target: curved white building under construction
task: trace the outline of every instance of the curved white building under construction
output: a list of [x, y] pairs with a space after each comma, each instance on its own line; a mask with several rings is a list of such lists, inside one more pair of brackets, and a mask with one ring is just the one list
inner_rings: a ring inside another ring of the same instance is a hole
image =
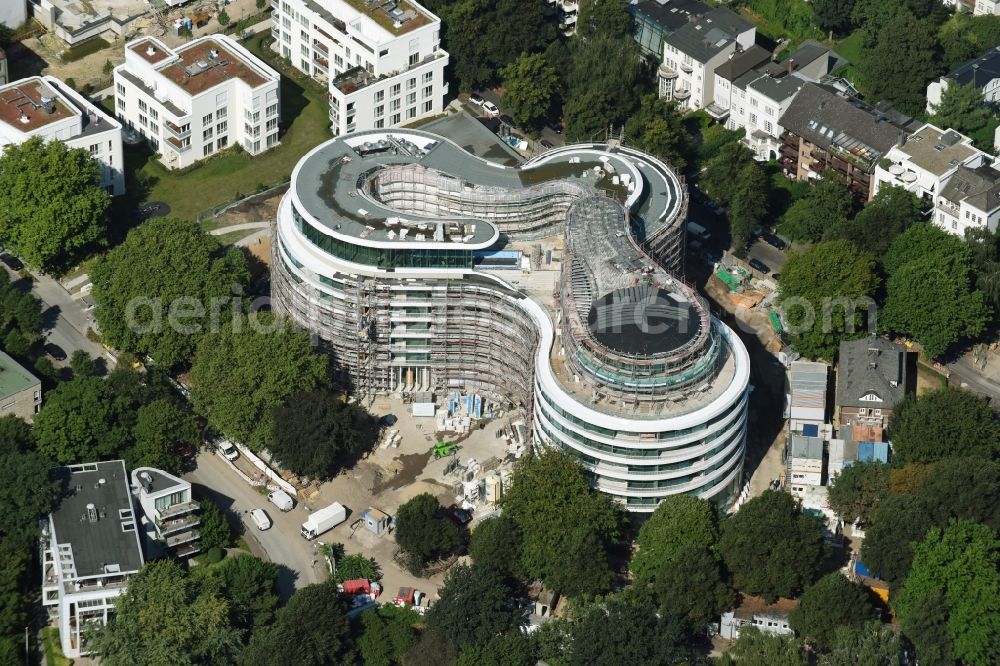
[[[666, 165], [651, 156], [620, 146], [578, 144], [550, 151], [516, 168], [477, 159], [447, 139], [418, 130], [380, 130], [350, 135], [321, 145], [300, 160], [279, 211], [271, 266], [274, 308], [317, 334], [334, 354], [344, 379], [362, 396], [399, 390], [470, 390], [529, 413], [535, 446], [559, 446], [574, 453], [600, 488], [631, 511], [650, 512], [664, 496], [685, 492], [725, 502], [738, 489], [744, 457], [749, 358], [735, 333], [713, 318], [696, 292], [674, 276], [683, 275], [686, 194], [682, 182]], [[536, 271], [521, 271], [522, 262], [532, 263]]]

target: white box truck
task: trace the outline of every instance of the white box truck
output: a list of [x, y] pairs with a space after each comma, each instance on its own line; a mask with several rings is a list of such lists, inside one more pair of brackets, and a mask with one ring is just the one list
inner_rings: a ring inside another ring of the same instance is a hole
[[300, 532], [305, 539], [311, 540], [346, 520], [346, 508], [338, 502], [332, 504], [309, 515], [306, 521], [302, 524]]
[[294, 505], [294, 501], [291, 496], [287, 494], [284, 490], [279, 489], [271, 492], [267, 495], [268, 500], [283, 512], [287, 512], [293, 509]]

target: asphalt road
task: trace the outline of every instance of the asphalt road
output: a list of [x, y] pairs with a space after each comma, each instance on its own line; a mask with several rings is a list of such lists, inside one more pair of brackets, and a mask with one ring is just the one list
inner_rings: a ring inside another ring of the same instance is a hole
[[770, 274], [780, 273], [786, 260], [786, 256], [784, 252], [770, 245], [761, 239], [758, 238], [751, 246], [748, 255], [748, 259], [757, 259], [770, 268]]
[[[69, 358], [73, 352], [79, 349], [86, 350], [94, 359], [104, 359], [105, 366], [113, 366], [114, 361], [107, 356], [102, 346], [88, 339], [85, 333], [90, 324], [91, 312], [86, 310], [86, 304], [81, 300], [75, 300], [54, 278], [36, 273], [31, 273], [34, 279], [29, 290], [43, 302], [43, 326], [46, 343], [56, 344], [66, 352], [67, 360], [60, 362], [52, 361], [58, 366], [68, 366]], [[21, 288], [28, 288], [28, 281], [23, 279], [4, 264], [0, 264], [8, 273], [12, 283]]]
[[[493, 102], [500, 110], [501, 114], [510, 115], [501, 103], [501, 95], [494, 90], [490, 89], [475, 91], [479, 95], [485, 100]], [[546, 126], [541, 130], [539, 138], [548, 141], [554, 146], [562, 146], [565, 142], [565, 137], [561, 134], [555, 132]], [[464, 104], [467, 110], [476, 115], [483, 115], [482, 108], [466, 101]], [[519, 130], [521, 128], [514, 128]]]
[[[283, 514], [261, 494], [234, 473], [227, 463], [214, 452], [203, 451], [197, 456], [197, 468], [183, 476], [195, 486], [195, 497], [211, 499], [224, 509], [229, 510], [241, 520], [245, 536], [252, 549], [258, 544], [265, 557], [280, 566], [279, 579], [279, 591], [283, 599], [287, 599], [296, 589], [325, 580], [324, 561], [313, 552], [323, 538], [310, 542], [301, 537], [299, 530], [307, 515], [306, 509], [300, 504], [289, 512]], [[263, 508], [272, 521], [272, 527], [264, 531], [258, 530], [247, 513], [254, 508]]]
[[983, 375], [981, 371], [973, 365], [966, 355], [947, 365], [951, 374], [950, 379], [951, 383], [960, 385], [975, 393], [991, 398], [995, 410], [1000, 403], [1000, 384]]

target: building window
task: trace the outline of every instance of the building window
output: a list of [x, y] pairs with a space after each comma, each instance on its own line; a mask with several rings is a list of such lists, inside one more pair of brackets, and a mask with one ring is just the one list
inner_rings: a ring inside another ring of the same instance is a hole
[[377, 103], [382, 102], [384, 99], [384, 90], [379, 90], [375, 92], [374, 101]]
[[218, 139], [216, 143], [217, 149], [220, 150], [224, 148], [228, 145], [228, 137], [224, 136]]
[[147, 120], [146, 116], [140, 114], [139, 118], [139, 122], [141, 126], [145, 127], [147, 124]]
[[266, 114], [268, 117], [273, 116], [278, 114], [279, 106], [278, 104], [273, 104], [268, 106], [266, 110]]
[[228, 125], [227, 121], [221, 121], [216, 126], [216, 135], [220, 135], [224, 134], [227, 130]]
[[379, 118], [375, 122], [375, 128], [380, 128], [378, 129], [384, 128], [384, 119]]
[[401, 91], [401, 85], [399, 84], [395, 84], [391, 86], [390, 91], [390, 96], [394, 97], [399, 95]]
[[401, 102], [398, 98], [396, 99], [391, 100], [391, 110], [395, 111], [399, 109], [401, 105]]
[[151, 109], [149, 114], [152, 121], [158, 121], [158, 111], [155, 109]]
[[92, 157], [98, 156], [100, 148], [99, 144], [93, 144], [89, 146], [89, 152]]
[[266, 140], [266, 146], [269, 148], [277, 144], [278, 142], [278, 135], [279, 134], [275, 133], [268, 136]]
[[125, 95], [125, 88], [123, 84], [120, 83], [116, 85], [116, 90], [118, 95]]
[[213, 119], [213, 115], [214, 114], [210, 113], [203, 116], [202, 123], [202, 125], [209, 125], [212, 123]]
[[304, 56], [308, 58], [310, 55], [310, 46], [307, 44], [302, 44], [300, 47], [300, 52], [302, 56]]
[[120, 97], [116, 99], [117, 107], [120, 110], [124, 110], [125, 106], [125, 100]]
[[379, 105], [375, 107], [375, 116], [378, 117], [382, 117], [384, 114], [384, 105]]
[[413, 53], [409, 55], [408, 65], [412, 67], [417, 64], [420, 59], [419, 52]]
[[413, 90], [416, 88], [417, 82], [416, 76], [412, 78], [408, 79], [407, 84], [407, 90]]
[[213, 135], [213, 128], [209, 127], [203, 131], [203, 140], [208, 140], [212, 139]]
[[394, 126], [395, 125], [399, 124], [400, 120], [400, 114], [396, 113], [391, 116], [391, 122]]
[[148, 111], [148, 107], [145, 101], [141, 99], [138, 101], [139, 110], [144, 113]]
[[408, 119], [413, 118], [416, 116], [416, 107], [411, 107], [407, 109], [406, 116]]
[[278, 118], [274, 118], [267, 121], [266, 124], [265, 131], [270, 131], [276, 129], [278, 124]]
[[215, 111], [215, 115], [216, 119], [221, 119], [227, 117], [227, 107], [221, 107]]
[[425, 72], [422, 76], [422, 82], [426, 84], [431, 83], [433, 80], [433, 72]]
[[214, 152], [214, 147], [212, 143], [204, 144], [203, 151], [203, 157], [206, 157], [210, 155]]
[[423, 113], [428, 113], [432, 111], [433, 105], [431, 101], [427, 101], [423, 103]]
[[407, 105], [411, 105], [415, 104], [416, 100], [416, 93], [414, 92], [408, 94], [406, 100]]
[[428, 98], [432, 96], [433, 90], [433, 86], [428, 85], [424, 87], [422, 95], [423, 98]]

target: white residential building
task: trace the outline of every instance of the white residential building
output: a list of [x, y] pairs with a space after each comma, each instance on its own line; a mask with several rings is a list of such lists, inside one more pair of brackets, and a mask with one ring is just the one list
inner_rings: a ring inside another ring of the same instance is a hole
[[65, 480], [67, 490], [57, 509], [50, 514], [41, 536], [43, 604], [58, 620], [62, 650], [66, 656], [75, 659], [87, 654], [86, 631], [89, 625], [105, 625], [114, 610], [114, 600], [125, 591], [128, 578], [137, 573], [144, 563], [124, 461], [115, 461], [70, 465], [56, 470]]
[[943, 130], [931, 124], [925, 124], [909, 137], [902, 135], [875, 168], [874, 192], [886, 184], [901, 187], [933, 202], [932, 221], [945, 231], [961, 236], [970, 228], [983, 227], [995, 232], [1000, 215], [1000, 173], [992, 165], [993, 157], [974, 147], [971, 139], [953, 130]]
[[7, 83], [9, 78], [7, 57], [5, 51], [0, 47], [0, 85]]
[[200, 551], [200, 533], [197, 527], [201, 524], [198, 512], [200, 505], [192, 499], [191, 483], [157, 468], [142, 467], [133, 470], [131, 474], [131, 487], [142, 513], [141, 526], [146, 539], [146, 554], [149, 559], [170, 553], [178, 557], [188, 557]]
[[125, 62], [114, 69], [116, 113], [128, 128], [140, 133], [160, 155], [160, 161], [169, 169], [184, 168], [227, 147], [238, 145], [252, 155], [257, 155], [279, 144], [280, 100], [280, 76], [229, 36], [218, 34], [199, 38], [173, 50], [154, 37], [144, 37], [128, 43], [125, 48]]
[[786, 483], [790, 488], [793, 495], [798, 496], [805, 491], [805, 486], [822, 486], [824, 465], [823, 463], [824, 439], [821, 435], [809, 436], [792, 432], [790, 436], [786, 453], [786, 470], [787, 476]]
[[62, 141], [67, 147], [84, 149], [101, 163], [100, 186], [114, 196], [125, 194], [122, 147], [121, 124], [57, 78], [49, 76], [37, 76], [11, 82], [0, 87], [0, 153], [9, 145], [22, 143], [36, 136], [48, 141]]
[[296, 68], [321, 81], [329, 87], [331, 129], [336, 136], [364, 130], [392, 127], [412, 122], [419, 118], [442, 113], [444, 97], [449, 90], [443, 73], [450, 57], [440, 46], [441, 19], [411, 0], [394, 0], [390, 3], [367, 3], [362, 0], [285, 0], [273, 0], [272, 24], [273, 48]]
[[975, 0], [975, 4], [973, 12], [974, 16], [995, 15], [1000, 15], [1000, 0]]
[[982, 55], [964, 63], [947, 74], [929, 83], [927, 89], [927, 105], [926, 110], [928, 114], [933, 114], [937, 106], [941, 101], [944, 91], [951, 85], [972, 85], [981, 91], [985, 102], [993, 104], [1000, 101], [1000, 45], [991, 48]]
[[0, 24], [7, 26], [8, 28], [15, 29], [20, 27], [28, 20], [27, 5], [27, 0], [4, 0], [0, 5]]
[[774, 635], [791, 635], [795, 632], [789, 626], [789, 616], [799, 603], [795, 600], [780, 598], [770, 605], [760, 597], [743, 596], [739, 607], [722, 614], [720, 624], [720, 637], [730, 640], [735, 640], [739, 638], [741, 628], [748, 626], [754, 626], [763, 633]]
[[715, 70], [738, 51], [749, 49], [755, 44], [756, 27], [730, 10], [720, 6], [687, 23], [664, 39], [663, 61], [658, 71], [659, 96], [677, 101], [682, 110], [695, 110], [706, 107], [714, 101]]

